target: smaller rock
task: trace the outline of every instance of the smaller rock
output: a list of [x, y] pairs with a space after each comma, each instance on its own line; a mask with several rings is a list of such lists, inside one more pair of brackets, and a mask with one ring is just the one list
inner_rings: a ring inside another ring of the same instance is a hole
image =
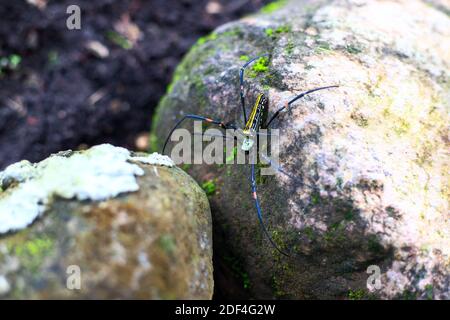
[[211, 299], [213, 290], [212, 265], [212, 236], [210, 210], [205, 193], [184, 171], [174, 166], [170, 158], [157, 154], [133, 153], [125, 149], [106, 145], [99, 145], [87, 150], [77, 152], [67, 151], [53, 155], [39, 163], [20, 162], [12, 165], [0, 174], [0, 184], [6, 187], [0, 193], [0, 295], [5, 298], [24, 299], [119, 299]]

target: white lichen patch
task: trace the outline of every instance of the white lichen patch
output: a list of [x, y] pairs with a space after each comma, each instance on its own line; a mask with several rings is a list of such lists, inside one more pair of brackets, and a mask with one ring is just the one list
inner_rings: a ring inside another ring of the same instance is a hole
[[0, 234], [25, 228], [44, 212], [46, 208], [55, 197], [71, 199], [99, 201], [114, 197], [122, 193], [137, 191], [139, 187], [135, 176], [143, 176], [144, 170], [135, 162], [172, 167], [174, 165], [170, 158], [155, 153], [147, 156], [134, 156], [126, 149], [106, 144], [102, 144], [83, 152], [77, 152], [67, 156], [61, 153], [52, 156], [36, 164], [32, 164], [27, 161], [22, 161], [6, 168], [0, 175], [0, 186], [5, 190], [0, 193]]
[[144, 156], [135, 156], [131, 157], [131, 160], [137, 161], [145, 164], [156, 165], [171, 167], [175, 166], [175, 165], [171, 158], [167, 156], [159, 154], [155, 152], [151, 154]]
[[13, 164], [8, 167], [6, 171], [0, 172], [0, 187], [4, 187], [8, 182], [8, 181], [12, 181], [21, 182], [31, 177], [34, 171], [33, 165], [27, 160], [23, 160]]

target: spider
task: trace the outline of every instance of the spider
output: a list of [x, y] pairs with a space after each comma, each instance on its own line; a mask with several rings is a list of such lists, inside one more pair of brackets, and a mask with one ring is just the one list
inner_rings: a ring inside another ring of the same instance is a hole
[[[292, 104], [303, 97], [316, 91], [338, 87], [338, 85], [334, 85], [315, 88], [301, 93], [296, 96], [285, 103], [282, 107], [278, 108], [275, 112], [265, 124], [262, 123], [264, 115], [268, 108], [268, 101], [264, 93], [258, 93], [256, 100], [253, 106], [249, 117], [247, 117], [245, 102], [244, 81], [244, 74], [246, 69], [254, 62], [261, 58], [270, 56], [268, 54], [263, 54], [247, 61], [239, 70], [240, 92], [240, 99], [243, 119], [245, 124], [244, 128], [239, 128], [231, 122], [225, 122], [194, 114], [187, 114], [180, 119], [171, 130], [166, 139], [162, 151], [163, 155], [169, 140], [173, 133], [181, 124], [186, 119], [198, 120], [207, 123], [215, 125], [223, 129], [232, 129], [237, 131], [239, 135], [243, 138], [241, 144], [241, 149], [248, 154], [255, 145], [256, 140], [259, 134], [259, 129], [269, 129], [274, 120], [279, 116], [282, 111], [290, 109]], [[259, 223], [263, 232], [270, 243], [278, 252], [285, 256], [289, 257], [292, 256], [280, 248], [271, 237], [264, 222], [261, 208], [257, 193], [257, 185], [255, 165], [252, 161], [250, 178], [251, 186], [251, 191]], [[265, 159], [271, 167], [291, 178], [289, 174], [265, 156]]]

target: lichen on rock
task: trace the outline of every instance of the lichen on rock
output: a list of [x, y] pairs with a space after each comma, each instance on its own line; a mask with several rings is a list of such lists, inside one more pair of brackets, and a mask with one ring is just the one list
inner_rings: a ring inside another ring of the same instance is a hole
[[[239, 98], [239, 69], [247, 58], [266, 53], [270, 54], [268, 65], [257, 73], [249, 69], [246, 85], [247, 105], [251, 105], [259, 92], [265, 92], [269, 100], [269, 114], [273, 112], [295, 94], [315, 87], [338, 84], [340, 88], [315, 93], [299, 101], [273, 124], [281, 133], [281, 163], [298, 181], [291, 181], [281, 174], [269, 178], [258, 186], [264, 215], [273, 238], [281, 248], [295, 252], [295, 259], [280, 258], [261, 234], [249, 194], [248, 169], [244, 166], [194, 166], [188, 171], [200, 181], [215, 180], [219, 191], [210, 197], [215, 224], [221, 228], [215, 241], [223, 240], [224, 245], [218, 244], [217, 260], [226, 270], [227, 260], [219, 258], [230, 251], [242, 261], [242, 270], [249, 275], [250, 284], [244, 291], [253, 298], [349, 298], [349, 292], [363, 292], [362, 297], [437, 299], [449, 299], [450, 217], [448, 207], [449, 173], [448, 115], [450, 96], [450, 19], [441, 2], [431, 1], [288, 1], [274, 11], [254, 15], [218, 28], [211, 37], [192, 48], [178, 68], [170, 92], [161, 100], [153, 127], [153, 136], [163, 142], [169, 129], [182, 115], [190, 113], [243, 124]], [[381, 268], [382, 288], [369, 292], [367, 268], [375, 264]]]
[[66, 199], [91, 200], [95, 201], [104, 200], [125, 192], [137, 191], [139, 187], [136, 180], [136, 176], [143, 175], [144, 171], [137, 165], [129, 161], [135, 161], [148, 164], [164, 165], [170, 167], [174, 165], [170, 158], [156, 153], [144, 156], [134, 156], [126, 149], [106, 144], [102, 144], [80, 153], [64, 152], [54, 155], [37, 164], [32, 164], [25, 160], [11, 165], [0, 173], [0, 186], [3, 191], [0, 195], [0, 234], [20, 229], [29, 225], [40, 215], [55, 197], [60, 197]]
[[[1, 175], [2, 190], [0, 197], [0, 297], [26, 299], [118, 299], [210, 299], [213, 291], [212, 268], [212, 238], [210, 210], [206, 195], [193, 179], [174, 165], [170, 158], [155, 153], [150, 155], [137, 153], [109, 145], [100, 145], [81, 152], [64, 151], [54, 155], [37, 164], [22, 162], [8, 167]], [[72, 286], [76, 282], [78, 272], [79, 286]]]

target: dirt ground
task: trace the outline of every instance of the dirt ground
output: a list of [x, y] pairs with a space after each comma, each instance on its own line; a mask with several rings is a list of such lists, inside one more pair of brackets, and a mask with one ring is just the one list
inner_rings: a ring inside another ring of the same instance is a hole
[[[270, 0], [98, 0], [94, 1], [0, 0], [0, 170], [9, 164], [22, 159], [37, 161], [47, 157], [50, 153], [66, 149], [79, 149], [90, 145], [107, 142], [133, 149], [146, 148], [145, 137], [150, 128], [152, 113], [170, 81], [173, 70], [183, 55], [197, 39], [219, 25], [255, 11]], [[66, 9], [72, 3], [81, 7], [81, 30], [68, 30], [66, 26]]]

